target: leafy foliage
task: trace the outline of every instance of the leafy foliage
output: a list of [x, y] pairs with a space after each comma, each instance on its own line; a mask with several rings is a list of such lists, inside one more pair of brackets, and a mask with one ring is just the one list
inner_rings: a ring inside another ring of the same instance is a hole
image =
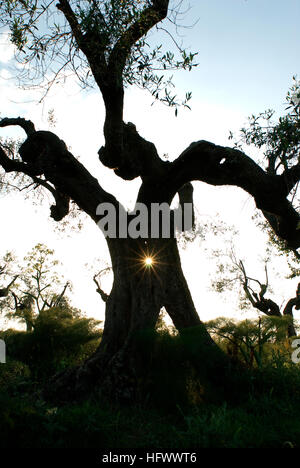
[[258, 366], [262, 366], [263, 360], [267, 360], [270, 356], [268, 356], [268, 345], [285, 341], [287, 328], [289, 321], [289, 317], [269, 317], [263, 316], [256, 321], [247, 319], [242, 321], [238, 321], [222, 317], [210, 321], [206, 323], [207, 328], [218, 340], [221, 345], [225, 347], [227, 352], [236, 359], [241, 359], [248, 366], [252, 367], [254, 363]]
[[6, 343], [8, 359], [25, 363], [29, 368], [32, 376], [39, 379], [51, 376], [52, 373], [57, 372], [65, 368], [79, 363], [94, 351], [98, 344], [101, 333], [98, 328], [100, 322], [85, 317], [81, 314], [75, 313], [66, 306], [54, 308], [41, 312], [35, 322], [35, 327], [31, 333], [9, 330], [1, 333], [1, 337]]
[[288, 272], [286, 276], [287, 279], [291, 279], [296, 278], [300, 276], [300, 256], [298, 252], [294, 250], [287, 248], [286, 243], [276, 235], [270, 226], [260, 213], [257, 211], [253, 217], [254, 222], [261, 230], [267, 234], [266, 249], [266, 261], [270, 261], [276, 257], [282, 258], [286, 263], [288, 268]]
[[[286, 95], [287, 113], [279, 118], [277, 122], [272, 120], [275, 114], [274, 110], [269, 109], [257, 115], [253, 115], [248, 118], [249, 122], [249, 126], [241, 129], [240, 140], [235, 142], [235, 147], [241, 147], [244, 142], [247, 145], [253, 145], [258, 148], [263, 150], [264, 158], [266, 162], [266, 170], [272, 174], [277, 174], [281, 171], [290, 167], [299, 160], [300, 138], [300, 82], [293, 76], [294, 83]], [[234, 138], [231, 132], [229, 139]]]
[[54, 258], [54, 251], [43, 244], [39, 243], [25, 256], [21, 264], [17, 264], [17, 260], [12, 253], [8, 253], [3, 257], [2, 262], [5, 267], [2, 276], [2, 281], [9, 281], [15, 274], [18, 278], [6, 300], [2, 300], [1, 308], [5, 315], [9, 319], [18, 319], [22, 322], [28, 323], [30, 320], [33, 327], [36, 319], [41, 312], [59, 305], [67, 305], [71, 310], [71, 307], [65, 298], [65, 294], [70, 285], [69, 281], [63, 285], [62, 281], [62, 277], [56, 270], [59, 265], [59, 261]]
[[[74, 38], [70, 27], [53, 1], [41, 0], [37, 1], [33, 0], [0, 1], [1, 22], [4, 27], [9, 27], [11, 41], [16, 47], [18, 61], [24, 66], [22, 78], [30, 84], [34, 81], [44, 85], [46, 80], [46, 90], [68, 76], [70, 72], [75, 73], [82, 87], [94, 86], [94, 80], [89, 63]], [[175, 45], [176, 53], [169, 51], [163, 51], [162, 44], [152, 47], [146, 36], [137, 41], [131, 49], [123, 74], [124, 86], [135, 85], [150, 92], [154, 99], [175, 108], [176, 116], [180, 105], [189, 108], [188, 102], [191, 98], [191, 92], [187, 92], [184, 99], [180, 99], [171, 91], [174, 86], [171, 72], [175, 70], [191, 70], [198, 65], [194, 60], [198, 53], [189, 52], [180, 45], [164, 27], [158, 28], [168, 36], [172, 38]], [[97, 47], [103, 49], [105, 58], [107, 62], [115, 46], [123, 34], [129, 30], [130, 26], [139, 20], [145, 9], [152, 5], [152, 0], [104, 0], [97, 2], [90, 0], [77, 0], [70, 3], [81, 31], [88, 41], [97, 42]], [[181, 7], [180, 3], [171, 12], [170, 22], [175, 24]], [[54, 72], [46, 74], [50, 68]]]

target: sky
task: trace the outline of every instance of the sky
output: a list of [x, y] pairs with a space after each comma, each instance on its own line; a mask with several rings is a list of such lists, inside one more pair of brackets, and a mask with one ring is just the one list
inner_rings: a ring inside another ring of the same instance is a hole
[[[186, 91], [192, 91], [191, 111], [180, 109], [177, 118], [172, 110], [158, 103], [152, 106], [152, 99], [142, 91], [132, 88], [126, 89], [124, 120], [134, 122], [141, 135], [155, 144], [160, 155], [167, 154], [170, 160], [176, 158], [191, 142], [203, 139], [222, 145], [230, 146], [228, 139], [229, 131], [237, 132], [247, 121], [247, 117], [270, 108], [283, 113], [285, 95], [292, 82], [292, 76], [299, 74], [299, 38], [300, 2], [296, 0], [191, 0], [185, 4], [190, 5], [183, 23], [187, 27], [179, 29], [180, 39], [190, 51], [197, 52], [198, 67], [191, 72], [180, 72], [174, 75], [178, 96], [184, 96]], [[80, 90], [74, 78], [69, 79], [65, 84], [52, 90], [43, 102], [39, 103], [39, 92], [16, 88], [13, 51], [4, 30], [0, 34], [0, 116], [21, 116], [32, 120], [38, 129], [50, 129], [63, 139], [71, 150], [99, 180], [103, 188], [113, 193], [128, 209], [133, 207], [140, 181], [124, 182], [99, 163], [97, 152], [103, 142], [104, 105], [97, 89], [86, 92]], [[24, 200], [23, 194], [0, 196], [1, 228], [0, 256], [12, 248], [21, 257], [39, 241], [55, 249], [56, 255], [62, 262], [65, 277], [73, 282], [73, 303], [89, 315], [103, 319], [104, 306], [96, 292], [92, 276], [102, 262], [109, 260], [106, 244], [98, 228], [90, 221], [86, 219], [82, 232], [72, 235], [60, 234], [49, 219], [49, 206], [32, 206], [31, 200]], [[263, 274], [262, 264], [254, 260], [264, 255], [264, 236], [254, 226], [250, 219], [254, 208], [254, 202], [247, 194], [233, 187], [213, 187], [203, 183], [194, 183], [196, 205], [200, 222], [208, 219], [215, 220], [218, 212], [229, 225], [236, 225], [240, 233], [239, 250], [247, 260], [250, 270]], [[182, 252], [182, 263], [200, 318], [206, 320], [223, 315], [246, 317], [236, 309], [236, 297], [219, 295], [210, 291], [210, 282], [214, 275], [214, 263], [207, 255], [207, 244], [199, 239]], [[281, 282], [276, 289], [280, 301], [294, 294], [295, 282]], [[0, 129], [0, 136], [24, 136], [21, 130]], [[52, 108], [57, 122], [55, 128], [49, 128], [48, 113]], [[150, 34], [150, 42], [160, 41], [162, 36]], [[249, 155], [257, 156], [257, 150], [247, 149]], [[109, 278], [102, 285], [109, 290], [110, 282]]]

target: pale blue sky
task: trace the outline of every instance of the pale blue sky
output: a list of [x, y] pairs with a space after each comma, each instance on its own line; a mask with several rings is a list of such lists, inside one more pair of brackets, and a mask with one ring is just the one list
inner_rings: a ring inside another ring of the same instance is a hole
[[221, 103], [232, 108], [244, 108], [252, 112], [258, 108], [279, 105], [282, 98], [291, 82], [292, 75], [299, 73], [299, 63], [300, 41], [299, 31], [300, 17], [300, 0], [212, 0], [208, 1], [197, 0], [190, 2], [191, 8], [189, 14], [191, 23], [195, 17], [199, 21], [192, 30], [183, 32], [187, 35], [186, 43], [199, 52], [199, 61], [200, 65], [197, 70], [189, 75], [182, 76], [182, 81], [189, 81], [194, 97]]

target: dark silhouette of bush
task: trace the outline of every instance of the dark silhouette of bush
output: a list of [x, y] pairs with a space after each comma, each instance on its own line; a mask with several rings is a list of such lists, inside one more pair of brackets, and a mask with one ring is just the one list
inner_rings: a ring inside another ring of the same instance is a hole
[[42, 379], [49, 377], [53, 373], [61, 370], [67, 366], [77, 364], [94, 350], [99, 343], [101, 332], [97, 327], [100, 323], [93, 319], [87, 318], [81, 315], [67, 306], [63, 306], [43, 311], [38, 316], [35, 321], [34, 327], [31, 332], [19, 331], [10, 329], [1, 333], [1, 337], [5, 340], [8, 358], [22, 362], [29, 366], [33, 378]]

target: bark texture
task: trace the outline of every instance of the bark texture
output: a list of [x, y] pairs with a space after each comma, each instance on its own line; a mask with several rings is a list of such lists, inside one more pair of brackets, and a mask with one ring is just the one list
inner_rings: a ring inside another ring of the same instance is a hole
[[[139, 240], [126, 239], [109, 242], [114, 274], [114, 280], [112, 290], [106, 301], [105, 325], [101, 342], [96, 352], [81, 366], [55, 377], [50, 383], [45, 394], [49, 397], [54, 396], [63, 402], [84, 395], [97, 387], [111, 398], [115, 398], [119, 401], [131, 401], [138, 397], [141, 381], [147, 374], [150, 362], [154, 336], [153, 332], [161, 309], [164, 305], [176, 327], [181, 333], [191, 360], [201, 372], [213, 378], [220, 375], [220, 364], [224, 366], [227, 360], [211, 338], [196, 311], [182, 271], [175, 239]], [[144, 266], [144, 258], [150, 252], [157, 252], [153, 267]]]

